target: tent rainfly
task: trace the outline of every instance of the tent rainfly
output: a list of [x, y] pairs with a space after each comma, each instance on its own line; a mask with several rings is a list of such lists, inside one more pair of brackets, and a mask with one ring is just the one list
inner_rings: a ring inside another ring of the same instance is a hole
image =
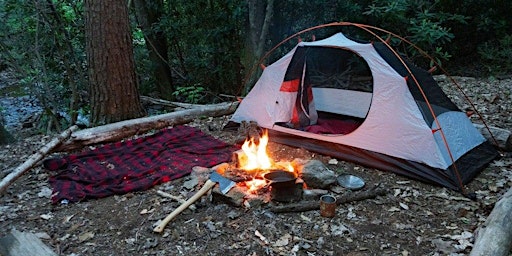
[[403, 59], [385, 41], [364, 43], [353, 41], [340, 32], [325, 39], [311, 42], [299, 42], [289, 53], [264, 69], [262, 75], [241, 103], [231, 118], [233, 122], [254, 121], [261, 127], [269, 130], [270, 139], [278, 143], [299, 147], [366, 166], [396, 173], [418, 180], [439, 185], [462, 192], [466, 184], [499, 155], [497, 151], [478, 131], [467, 116], [447, 96], [428, 72]]

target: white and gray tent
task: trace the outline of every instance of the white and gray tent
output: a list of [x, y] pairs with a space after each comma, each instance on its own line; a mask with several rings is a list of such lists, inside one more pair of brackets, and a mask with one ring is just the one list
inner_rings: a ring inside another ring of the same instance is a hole
[[287, 54], [264, 69], [261, 76], [234, 113], [231, 120], [237, 123], [244, 121], [255, 121], [260, 127], [268, 129], [272, 141], [297, 147], [301, 147], [320, 153], [382, 170], [395, 172], [419, 180], [444, 186], [459, 191], [497, 156], [498, 152], [476, 129], [466, 114], [451, 101], [428, 72], [403, 59], [384, 41], [362, 43], [349, 39], [340, 32], [325, 39], [311, 42], [300, 42]]

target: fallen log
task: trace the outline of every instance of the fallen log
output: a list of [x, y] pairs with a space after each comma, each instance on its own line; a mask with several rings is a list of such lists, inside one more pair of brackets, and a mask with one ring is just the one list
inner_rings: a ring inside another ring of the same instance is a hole
[[201, 116], [214, 116], [212, 117], [227, 115], [233, 113], [238, 105], [235, 101], [226, 103], [199, 106], [189, 109], [159, 115], [128, 120], [91, 128], [82, 130], [75, 133], [66, 141], [57, 148], [58, 151], [69, 151], [79, 149], [85, 146], [116, 141], [135, 135], [145, 133], [150, 130], [159, 129], [170, 126], [188, 123]]
[[[336, 198], [336, 204], [338, 205], [350, 202], [358, 201], [375, 198], [386, 194], [388, 190], [381, 188], [375, 187], [367, 191], [357, 192], [347, 194]], [[306, 201], [304, 202], [300, 202], [298, 203], [270, 206], [270, 211], [275, 213], [296, 212], [302, 212], [307, 211], [316, 210], [320, 209], [320, 205], [319, 201]]]
[[204, 106], [205, 105], [195, 104], [185, 103], [168, 101], [166, 100], [153, 98], [146, 96], [140, 96], [141, 100], [145, 102], [150, 102], [148, 103], [159, 105], [166, 106], [174, 108], [182, 108], [186, 109], [197, 108]]
[[508, 152], [512, 151], [512, 132], [508, 130], [496, 127], [489, 126], [489, 131], [484, 125], [480, 124], [474, 124], [474, 125], [481, 133], [487, 140], [495, 146], [503, 150]]
[[495, 205], [483, 226], [478, 228], [473, 248], [469, 256], [485, 256], [489, 255], [498, 256], [509, 256], [512, 249], [512, 189], [511, 187]]
[[46, 245], [34, 234], [26, 232], [21, 232], [14, 229], [9, 234], [5, 236], [0, 238], [0, 255], [6, 255], [4, 256], [13, 255], [21, 256], [26, 255], [51, 256], [58, 256], [55, 252]]
[[0, 181], [0, 194], [2, 194], [10, 184], [11, 184], [24, 173], [30, 169], [48, 154], [52, 152], [59, 145], [65, 140], [70, 137], [72, 133], [78, 129], [78, 126], [74, 125], [69, 128], [61, 133], [45, 145], [35, 153], [27, 159], [24, 163], [20, 165]]

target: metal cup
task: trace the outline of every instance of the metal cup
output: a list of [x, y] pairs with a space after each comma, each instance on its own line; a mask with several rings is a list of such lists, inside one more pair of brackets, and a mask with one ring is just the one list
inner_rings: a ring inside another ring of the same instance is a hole
[[330, 195], [324, 195], [320, 197], [320, 212], [321, 216], [331, 218], [335, 216], [336, 210], [336, 199], [334, 196]]

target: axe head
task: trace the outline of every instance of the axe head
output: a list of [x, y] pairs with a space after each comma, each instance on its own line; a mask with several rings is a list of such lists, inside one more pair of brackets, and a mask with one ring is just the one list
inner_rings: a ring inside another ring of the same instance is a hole
[[222, 176], [215, 171], [213, 171], [210, 176], [210, 180], [215, 182], [219, 184], [220, 191], [224, 194], [228, 193], [230, 189], [236, 185], [236, 183]]

